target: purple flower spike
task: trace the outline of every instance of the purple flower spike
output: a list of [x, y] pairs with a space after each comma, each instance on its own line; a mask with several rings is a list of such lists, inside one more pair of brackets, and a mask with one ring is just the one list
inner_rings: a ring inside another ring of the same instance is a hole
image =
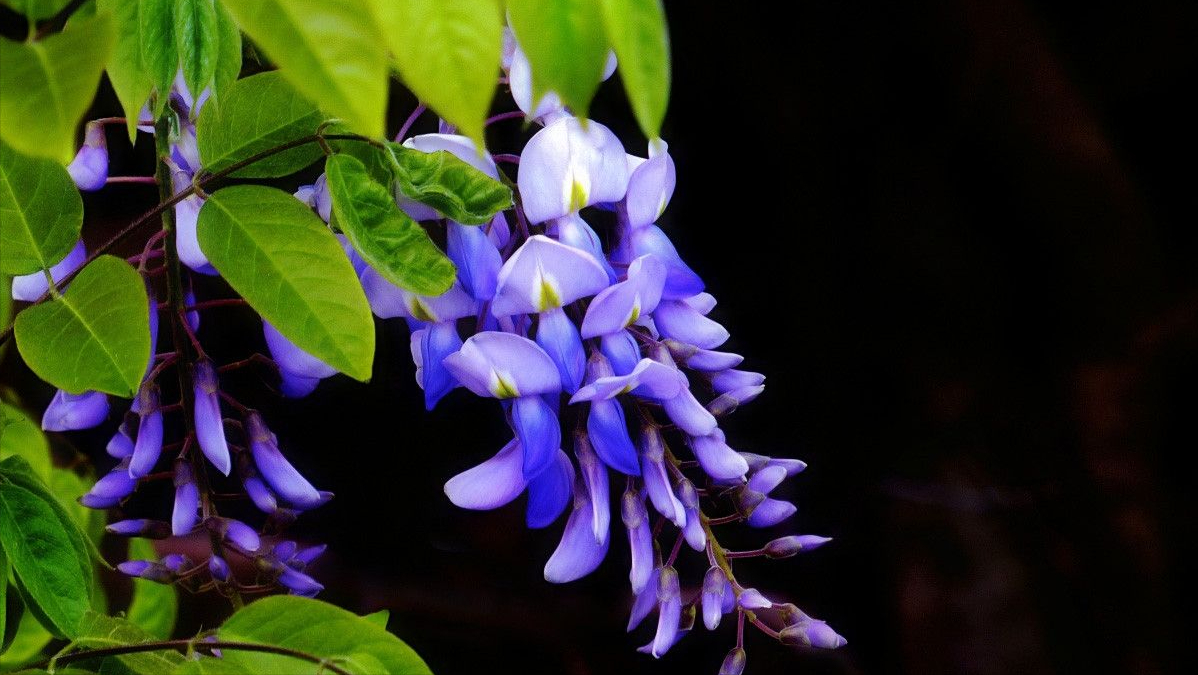
[[312, 597], [319, 593], [325, 587], [321, 584], [311, 577], [303, 573], [288, 566], [283, 566], [277, 581], [282, 585], [290, 590], [292, 594], [308, 597]]
[[121, 459], [131, 456], [134, 450], [134, 443], [129, 433], [126, 423], [122, 421], [117, 430], [106, 446], [107, 453], [114, 458]]
[[747, 661], [747, 656], [745, 650], [739, 647], [734, 647], [725, 658], [717, 675], [743, 675]]
[[663, 567], [660, 573], [657, 591], [659, 610], [658, 625], [650, 653], [655, 658], [659, 658], [675, 643], [678, 632], [681, 615], [681, 607], [680, 586], [677, 573], [673, 567]]
[[772, 607], [773, 603], [763, 596], [758, 590], [751, 588], [745, 588], [738, 597], [738, 603], [742, 608], [750, 610], [763, 609]]
[[663, 336], [704, 349], [714, 349], [728, 340], [729, 332], [723, 326], [700, 313], [684, 302], [677, 300], [665, 300], [658, 305], [653, 315], [655, 325]]
[[626, 155], [620, 142], [608, 128], [594, 121], [583, 122], [577, 118], [567, 117], [554, 122], [535, 134], [526, 145], [522, 154], [518, 185], [525, 213], [531, 223], [539, 223], [561, 217], [597, 203], [618, 201], [624, 197], [628, 182]]
[[[605, 530], [602, 540], [598, 542], [592, 527], [593, 514], [590, 492], [580, 477], [574, 484], [574, 504], [569, 516], [559, 545], [545, 565], [544, 578], [551, 583], [564, 583], [581, 578], [592, 572], [599, 566], [606, 555], [608, 547], [608, 538]], [[598, 460], [592, 457], [594, 464], [598, 465]]]
[[653, 571], [653, 543], [647, 510], [641, 496], [632, 489], [624, 491], [621, 502], [621, 511], [622, 521], [627, 531], [630, 545], [631, 560], [629, 577], [633, 592], [639, 594], [646, 586]]
[[272, 357], [282, 371], [298, 377], [321, 380], [337, 373], [336, 369], [304, 351], [298, 347], [275, 329], [270, 323], [264, 320], [263, 329], [265, 340]]
[[198, 360], [193, 367], [194, 411], [195, 433], [200, 448], [209, 461], [224, 475], [229, 475], [231, 468], [231, 459], [226, 439], [220, 405], [219, 384], [217, 374], [211, 362], [204, 360]]
[[216, 555], [212, 555], [207, 564], [209, 572], [214, 580], [223, 583], [227, 583], [231, 577], [230, 569], [226, 561], [220, 556]]
[[654, 311], [659, 304], [666, 277], [666, 266], [652, 254], [636, 258], [628, 269], [627, 279], [605, 289], [596, 296], [589, 306], [582, 325], [582, 337], [590, 338], [617, 332], [635, 323], [644, 315]]
[[552, 359], [533, 341], [515, 334], [487, 331], [475, 335], [466, 340], [460, 350], [444, 359], [444, 364], [459, 381], [476, 395], [504, 399], [560, 392], [560, 375]]
[[176, 489], [172, 516], [172, 533], [176, 536], [182, 536], [191, 532], [195, 527], [198, 521], [199, 497], [198, 489], [193, 479], [190, 465], [187, 460], [181, 458], [175, 462], [175, 468], [174, 484]]
[[[29, 302], [35, 301], [49, 289], [44, 272], [39, 271], [31, 274], [13, 277], [11, 284], [11, 293], [13, 300]], [[65, 276], [74, 272], [81, 267], [86, 260], [88, 254], [81, 239], [68, 254], [59, 262], [50, 268], [51, 276], [56, 283], [60, 282]]]
[[97, 426], [106, 419], [109, 409], [108, 397], [103, 392], [87, 391], [80, 394], [72, 394], [59, 389], [44, 412], [42, 420], [42, 429], [49, 431], [66, 431], [86, 429]]
[[680, 528], [685, 527], [686, 521], [685, 508], [674, 494], [670, 484], [669, 476], [664, 461], [664, 444], [657, 427], [647, 427], [643, 430], [641, 446], [642, 475], [646, 490], [656, 510]]
[[806, 646], [825, 649], [835, 649], [846, 645], [847, 641], [823, 621], [809, 619], [783, 629], [780, 635], [781, 641], [785, 644], [799, 646]]
[[95, 191], [105, 186], [108, 177], [109, 161], [105, 133], [103, 124], [96, 122], [89, 122], [85, 128], [84, 143], [73, 160], [67, 167], [68, 172], [79, 189], [85, 191]]
[[528, 501], [526, 520], [528, 527], [536, 529], [548, 526], [557, 519], [570, 501], [574, 479], [574, 469], [566, 454], [558, 449], [555, 460], [545, 471], [529, 482], [528, 489]]
[[590, 255], [585, 252], [541, 235], [533, 235], [505, 263], [498, 276], [496, 296], [492, 305], [492, 314], [498, 318], [515, 314], [532, 314], [563, 306], [582, 298], [594, 295], [608, 286], [609, 278], [602, 266]]
[[88, 493], [79, 498], [80, 503], [89, 508], [100, 509], [111, 508], [117, 505], [123, 499], [131, 494], [136, 487], [137, 481], [128, 475], [128, 460], [123, 460], [120, 464], [96, 482]]
[[536, 343], [541, 346], [554, 362], [558, 369], [561, 378], [562, 388], [565, 392], [571, 394], [577, 391], [583, 379], [586, 359], [578, 329], [559, 306], [539, 314], [536, 336]]
[[161, 453], [163, 441], [163, 417], [159, 403], [158, 386], [152, 383], [143, 384], [132, 407], [139, 416], [139, 423], [136, 441], [129, 466], [129, 477], [136, 479], [147, 475], [153, 471]]
[[746, 521], [749, 525], [756, 528], [770, 527], [779, 523], [794, 514], [798, 509], [790, 502], [769, 498], [765, 498], [752, 512]]
[[258, 533], [252, 528], [238, 520], [230, 519], [224, 519], [221, 525], [223, 538], [227, 541], [232, 543], [244, 551], [255, 552], [260, 548], [260, 539]]
[[173, 574], [165, 565], [151, 561], [141, 560], [133, 560], [119, 563], [116, 568], [121, 572], [129, 576], [142, 578], [162, 583], [170, 583], [173, 579]]
[[523, 492], [526, 486], [522, 471], [523, 451], [519, 441], [514, 439], [492, 458], [451, 478], [445, 485], [444, 490], [451, 502], [462, 508], [476, 510], [490, 510], [507, 504]]
[[718, 626], [724, 613], [724, 595], [728, 585], [728, 580], [723, 570], [716, 566], [712, 566], [706, 573], [703, 581], [700, 601], [704, 624], [708, 630], [715, 630]]
[[525, 479], [531, 481], [543, 472], [551, 463], [561, 444], [561, 430], [556, 410], [540, 396], [525, 396], [516, 399], [511, 408], [513, 428], [524, 449], [523, 464], [523, 474]]
[[258, 412], [250, 412], [246, 419], [246, 430], [250, 440], [250, 449], [255, 464], [264, 481], [281, 497], [292, 506], [302, 509], [314, 508], [324, 502], [319, 492], [286, 459], [278, 448], [276, 436], [266, 427]]
[[[483, 227], [466, 226], [450, 221], [447, 225], [447, 254], [457, 268], [460, 281], [473, 298], [479, 301], [488, 301], [493, 298], [497, 287], [497, 278], [503, 262], [499, 251], [487, 235]], [[503, 219], [502, 214], [498, 214], [495, 219]]]
[[707, 436], [690, 438], [690, 445], [701, 466], [707, 474], [718, 480], [730, 480], [740, 478], [748, 472], [749, 467], [747, 461], [738, 453], [733, 450], [726, 444], [724, 433], [718, 428]]

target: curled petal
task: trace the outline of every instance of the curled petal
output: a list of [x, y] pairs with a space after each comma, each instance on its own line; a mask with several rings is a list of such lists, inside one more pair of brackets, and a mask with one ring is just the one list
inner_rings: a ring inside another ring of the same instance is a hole
[[102, 392], [86, 391], [80, 394], [72, 394], [59, 389], [44, 412], [42, 420], [42, 429], [49, 431], [65, 431], [87, 429], [97, 426], [106, 419], [109, 409], [108, 397]]
[[476, 510], [489, 510], [505, 505], [515, 499], [527, 486], [522, 474], [523, 452], [518, 440], [513, 439], [500, 452], [490, 459], [451, 478], [444, 486], [444, 491], [452, 503], [461, 508]]
[[[466, 226], [451, 221], [447, 225], [447, 255], [456, 266], [461, 284], [477, 301], [489, 301], [494, 297], [497, 286], [498, 275], [503, 262], [499, 251], [482, 227]], [[502, 213], [495, 217], [502, 220]]]
[[726, 328], [696, 311], [684, 302], [673, 300], [660, 302], [653, 314], [654, 323], [661, 335], [705, 349], [714, 349], [727, 341], [729, 334]]
[[591, 205], [603, 202], [615, 202], [624, 197], [629, 179], [624, 150], [616, 136], [605, 126], [593, 121], [584, 122], [574, 117], [565, 117], [548, 125], [529, 140], [522, 154], [518, 183], [525, 214], [532, 223], [539, 223], [561, 217]]
[[631, 372], [626, 375], [617, 375], [598, 378], [578, 390], [571, 399], [571, 403], [601, 399], [607, 399], [636, 390], [637, 395], [660, 400], [668, 400], [679, 396], [687, 385], [685, 377], [674, 368], [651, 359], [645, 358], [638, 362]]
[[111, 438], [106, 447], [107, 453], [114, 458], [121, 459], [131, 456], [134, 450], [135, 445], [130, 435], [127, 425], [123, 421], [119, 426], [117, 431]]
[[667, 266], [667, 276], [662, 298], [675, 299], [687, 298], [703, 292], [704, 282], [681, 258], [671, 241], [661, 229], [654, 225], [649, 225], [635, 230], [630, 234], [631, 254], [637, 256], [653, 254]]
[[627, 475], [640, 475], [641, 471], [634, 446], [630, 437], [623, 409], [616, 400], [598, 399], [592, 401], [587, 421], [587, 432], [596, 452], [606, 465]]
[[772, 526], [777, 524], [794, 514], [797, 509], [793, 503], [766, 497], [752, 512], [746, 521], [749, 525], [756, 528], [763, 528]]
[[420, 330], [420, 346], [419, 351], [421, 358], [419, 382], [424, 391], [426, 410], [432, 410], [440, 399], [457, 386], [457, 381], [443, 363], [444, 359], [462, 347], [462, 341], [453, 320], [432, 324], [426, 329]]
[[602, 266], [590, 255], [585, 252], [541, 235], [533, 235], [503, 265], [498, 275], [496, 296], [492, 306], [493, 316], [500, 317], [516, 314], [532, 314], [563, 306], [582, 298], [594, 295], [608, 286], [609, 278]]
[[250, 449], [256, 468], [269, 486], [288, 503], [299, 508], [313, 508], [324, 503], [325, 499], [286, 459], [278, 448], [276, 438], [265, 425], [257, 413], [251, 412], [246, 419], [246, 431], [250, 438]]
[[265, 340], [272, 357], [278, 365], [280, 369], [292, 375], [304, 378], [315, 379], [327, 378], [337, 373], [336, 369], [301, 349], [280, 333], [268, 322], [263, 319], [263, 329]]
[[637, 258], [629, 267], [627, 279], [605, 289], [596, 296], [589, 306], [582, 325], [582, 336], [588, 338], [617, 332], [637, 322], [643, 315], [654, 311], [659, 303], [666, 276], [666, 268], [656, 257], [649, 255]]
[[575, 481], [573, 508], [569, 515], [561, 541], [546, 564], [544, 570], [544, 578], [551, 583], [564, 583], [581, 578], [595, 570], [606, 556], [608, 545], [608, 538], [605, 531], [602, 540], [597, 540], [592, 527], [592, 511], [591, 492], [580, 478]]
[[560, 375], [552, 359], [534, 342], [518, 335], [493, 331], [486, 331], [475, 335], [466, 340], [458, 351], [444, 359], [444, 364], [463, 385], [479, 396], [504, 399], [556, 392], [561, 388]]
[[379, 318], [403, 317], [425, 322], [438, 322], [447, 321], [476, 314], [477, 304], [457, 280], [447, 292], [439, 296], [422, 296], [403, 289], [386, 279], [373, 268], [366, 267], [360, 275], [360, 280], [372, 310]]
[[528, 483], [528, 502], [526, 514], [526, 523], [528, 527], [536, 529], [548, 526], [557, 519], [570, 501], [572, 487], [574, 480], [574, 469], [566, 454], [558, 449], [555, 459], [547, 469], [543, 471]]
[[524, 396], [516, 399], [513, 403], [511, 412], [512, 422], [516, 436], [523, 448], [523, 475], [526, 480], [532, 480], [550, 466], [561, 445], [561, 430], [556, 410], [539, 396]]
[[658, 140], [652, 157], [646, 160], [628, 155], [630, 173], [628, 187], [624, 200], [623, 207], [629, 225], [634, 228], [654, 223], [664, 211], [674, 191], [676, 180], [675, 166], [664, 141]]
[[541, 346], [554, 362], [560, 375], [562, 388], [567, 394], [577, 391], [582, 381], [586, 362], [586, 358], [578, 329], [559, 306], [539, 314], [535, 339], [537, 344]]
[[[41, 270], [32, 274], [16, 276], [11, 281], [11, 295], [14, 300], [30, 302], [35, 301], [49, 289], [45, 275]], [[79, 269], [86, 260], [87, 256], [83, 241], [81, 239], [64, 258], [50, 268], [51, 276], [56, 283], [60, 282], [63, 278]]]
[[669, 418], [682, 430], [692, 436], [706, 436], [714, 432], [717, 427], [717, 422], [713, 415], [703, 406], [698, 402], [688, 388], [683, 388], [678, 395], [662, 402], [664, 410]]
[[729, 480], [742, 477], [748, 472], [748, 464], [742, 456], [733, 450], [726, 444], [724, 433], [717, 428], [709, 436], [690, 438], [690, 445], [703, 470], [717, 480]]

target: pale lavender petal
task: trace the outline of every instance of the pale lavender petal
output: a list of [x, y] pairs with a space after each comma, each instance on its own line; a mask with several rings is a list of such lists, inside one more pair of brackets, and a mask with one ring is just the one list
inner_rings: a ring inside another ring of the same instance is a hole
[[675, 485], [679, 501], [683, 504], [686, 514], [686, 524], [683, 530], [684, 537], [689, 546], [696, 551], [704, 551], [706, 547], [706, 534], [702, 524], [698, 494], [693, 484], [687, 478], [680, 478]]
[[496, 295], [491, 312], [497, 317], [519, 314], [532, 314], [563, 306], [582, 298], [593, 295], [607, 287], [609, 279], [602, 266], [585, 252], [541, 235], [534, 235], [523, 244], [504, 265], [499, 273]]
[[175, 206], [176, 248], [180, 261], [194, 271], [208, 275], [216, 275], [217, 272], [203, 252], [198, 241], [197, 230], [198, 215], [203, 203], [203, 199], [193, 195], [183, 200]]
[[583, 378], [586, 362], [585, 352], [576, 326], [567, 316], [562, 308], [558, 307], [539, 314], [535, 339], [537, 344], [542, 347], [554, 362], [560, 375], [563, 391], [571, 394], [578, 390]]
[[492, 331], [475, 334], [466, 340], [458, 351], [444, 359], [444, 364], [463, 385], [479, 396], [499, 398], [503, 399], [557, 392], [561, 388], [560, 376], [554, 362], [535, 342], [517, 335]]
[[45, 431], [66, 431], [86, 429], [97, 426], [106, 419], [109, 409], [108, 397], [103, 392], [87, 391], [80, 394], [72, 394], [59, 389], [44, 412], [41, 425]]
[[131, 456], [134, 449], [134, 443], [129, 432], [126, 423], [122, 421], [117, 431], [112, 437], [106, 446], [107, 453], [114, 458], [121, 459]]
[[641, 455], [642, 475], [647, 493], [656, 510], [680, 528], [684, 527], [686, 523], [685, 508], [674, 494], [664, 460], [664, 444], [659, 432], [654, 428], [646, 428], [642, 436]]
[[[674, 162], [664, 147], [651, 159], [638, 161], [630, 173], [628, 187], [623, 206], [628, 224], [634, 228], [654, 223], [664, 211], [674, 191], [676, 179]], [[660, 146], [665, 146], [665, 142], [660, 142]]]
[[439, 296], [422, 296], [403, 289], [387, 280], [373, 268], [368, 267], [360, 274], [360, 280], [372, 310], [380, 318], [406, 317], [425, 322], [440, 322], [474, 315], [477, 311], [477, 303], [465, 290], [457, 280], [447, 292]]
[[797, 509], [793, 503], [770, 498], [766, 498], [752, 511], [747, 520], [748, 525], [757, 528], [763, 528], [772, 526], [777, 524], [794, 514]]
[[512, 501], [524, 491], [526, 484], [522, 474], [523, 452], [518, 440], [512, 439], [498, 454], [479, 465], [460, 473], [445, 483], [444, 490], [450, 501], [459, 507], [474, 510], [488, 510], [500, 507]]
[[597, 541], [592, 528], [592, 505], [588, 489], [580, 477], [574, 484], [574, 499], [573, 508], [570, 513], [560, 543], [545, 565], [544, 578], [551, 583], [564, 583], [582, 578], [593, 571], [599, 566], [606, 555], [608, 547], [608, 539], [605, 535], [601, 541]]
[[78, 188], [84, 191], [95, 191], [105, 186], [108, 176], [109, 160], [103, 123], [89, 122], [86, 126], [84, 143], [72, 161], [67, 167], [68, 172]]
[[693, 370], [708, 372], [716, 372], [733, 368], [743, 362], [744, 357], [737, 354], [701, 349], [697, 349], [685, 359], [681, 359], [685, 366]]
[[663, 298], [678, 299], [691, 297], [702, 292], [704, 288], [704, 282], [680, 257], [673, 244], [662, 230], [653, 224], [634, 230], [631, 234], [631, 251], [634, 256], [653, 254], [666, 264], [668, 272], [663, 294]]
[[618, 139], [608, 128], [590, 120], [584, 125], [578, 118], [566, 117], [554, 122], [535, 134], [526, 145], [521, 158], [518, 186], [526, 216], [534, 224], [558, 218], [599, 202], [616, 202], [624, 196], [627, 187], [628, 177], [624, 151]]
[[637, 491], [631, 489], [624, 491], [621, 502], [621, 511], [622, 521], [628, 534], [631, 560], [629, 577], [633, 592], [639, 594], [649, 582], [654, 566], [653, 543], [648, 514], [643, 499]]
[[223, 528], [223, 536], [225, 540], [234, 544], [243, 550], [249, 552], [256, 552], [260, 547], [260, 539], [258, 534], [254, 529], [243, 523], [237, 520], [230, 519], [226, 519], [222, 522]]
[[513, 97], [518, 107], [530, 118], [537, 119], [562, 113], [564, 107], [559, 97], [555, 92], [549, 91], [542, 95], [534, 108], [532, 100], [532, 83], [531, 66], [526, 56], [520, 47], [516, 46], [512, 53], [509, 71], [509, 86]]
[[224, 475], [229, 475], [231, 468], [231, 460], [225, 433], [220, 405], [219, 384], [216, 372], [211, 363], [205, 359], [196, 362], [193, 370], [194, 398], [194, 417], [196, 438], [203, 453], [214, 466]]
[[750, 478], [747, 485], [749, 489], [765, 494], [767, 494], [777, 487], [788, 475], [787, 468], [777, 465], [767, 465], [760, 470], [754, 473]]
[[598, 236], [594, 230], [578, 213], [572, 213], [550, 222], [547, 233], [562, 243], [590, 254], [604, 269], [608, 276], [608, 283], [616, 283], [617, 275], [608, 260]]
[[723, 326], [699, 313], [685, 303], [677, 300], [667, 300], [661, 302], [653, 313], [654, 322], [661, 335], [704, 349], [714, 349], [728, 340], [729, 333]]
[[272, 357], [281, 369], [292, 375], [312, 379], [320, 379], [329, 377], [337, 373], [336, 369], [298, 347], [276, 329], [267, 321], [263, 320], [263, 329], [265, 340]]
[[835, 649], [845, 645], [847, 641], [837, 633], [825, 622], [813, 619], [809, 619], [787, 627], [781, 631], [780, 638], [784, 644], [793, 645], [799, 645], [827, 649]]
[[[45, 275], [41, 270], [32, 274], [16, 276], [11, 280], [11, 290], [12, 298], [17, 301], [34, 302], [48, 291], [48, 286]], [[81, 239], [64, 258], [50, 268], [51, 275], [56, 283], [60, 282], [64, 277], [80, 268], [86, 260], [87, 254], [83, 241]]]
[[682, 298], [681, 301], [685, 303], [700, 314], [707, 315], [713, 310], [717, 303], [716, 299], [711, 293], [703, 292], [687, 298]]
[[801, 472], [807, 468], [807, 464], [801, 460], [789, 458], [775, 458], [753, 453], [741, 452], [742, 455], [748, 463], [751, 471], [756, 472], [760, 471], [768, 466], [781, 466], [785, 471], [787, 476], [792, 476]]
[[629, 374], [612, 376], [599, 378], [583, 387], [571, 398], [571, 403], [601, 399], [609, 399], [636, 389], [638, 395], [661, 400], [666, 400], [678, 397], [687, 385], [684, 376], [674, 368], [645, 357], [640, 361]]
[[700, 601], [704, 624], [709, 630], [714, 630], [719, 626], [723, 613], [724, 595], [727, 585], [727, 578], [724, 572], [717, 566], [713, 566], [708, 569], [703, 581]]
[[690, 445], [703, 470], [709, 475], [718, 480], [729, 480], [743, 477], [749, 470], [748, 464], [742, 456], [727, 445], [723, 431], [718, 428], [707, 436], [690, 438]]
[[627, 279], [605, 289], [596, 296], [589, 306], [582, 325], [581, 335], [590, 338], [617, 332], [635, 323], [644, 315], [654, 311], [659, 303], [666, 276], [666, 268], [656, 257], [650, 255], [637, 258], [629, 267]]
[[403, 141], [402, 145], [425, 153], [431, 153], [439, 151], [446, 151], [481, 172], [494, 179], [498, 179], [498, 171], [495, 163], [488, 152], [479, 153], [473, 140], [466, 136], [454, 134], [442, 134], [438, 133], [413, 136]]
[[771, 607], [773, 603], [762, 595], [758, 590], [751, 588], [746, 588], [741, 593], [738, 599], [738, 603], [742, 608], [750, 610], [763, 609]]
[[716, 373], [711, 376], [711, 383], [714, 391], [721, 394], [740, 389], [759, 386], [763, 384], [765, 376], [759, 373], [732, 369]]
[[545, 470], [528, 483], [528, 502], [526, 514], [526, 523], [528, 527], [536, 529], [548, 526], [559, 517], [571, 499], [571, 490], [574, 480], [574, 469], [567, 455], [558, 449], [555, 461]]
[[692, 436], [705, 436], [712, 433], [717, 428], [717, 422], [713, 415], [697, 401], [689, 389], [683, 389], [676, 397], [662, 401], [663, 408], [669, 418], [683, 431]]

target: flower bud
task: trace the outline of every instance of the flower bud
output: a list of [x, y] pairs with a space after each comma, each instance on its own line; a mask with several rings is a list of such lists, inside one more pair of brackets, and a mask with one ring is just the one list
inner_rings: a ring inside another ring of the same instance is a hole
[[43, 414], [42, 423], [43, 430], [52, 431], [66, 431], [88, 429], [96, 426], [103, 422], [107, 416], [109, 409], [107, 397], [103, 392], [93, 391], [86, 391], [80, 394], [70, 394], [63, 390], [58, 390]]
[[163, 418], [159, 401], [159, 393], [157, 385], [147, 382], [140, 389], [132, 407], [139, 416], [139, 422], [137, 435], [130, 461], [129, 474], [132, 478], [141, 478], [152, 472], [160, 456], [163, 442]]
[[185, 555], [179, 554], [168, 554], [162, 558], [161, 563], [175, 574], [179, 574], [184, 569], [192, 564], [190, 560]]
[[722, 664], [718, 675], [742, 675], [746, 665], [747, 658], [745, 650], [739, 647], [736, 647], [728, 653]]
[[121, 536], [134, 536], [155, 539], [168, 538], [171, 534], [170, 525], [163, 521], [144, 519], [130, 519], [115, 522], [108, 524], [105, 529], [109, 533]]
[[727, 575], [717, 566], [712, 566], [706, 573], [703, 581], [700, 602], [703, 614], [704, 624], [709, 630], [715, 630], [718, 626], [723, 614], [724, 595], [728, 584]]
[[173, 580], [173, 576], [171, 572], [165, 565], [151, 561], [143, 560], [132, 560], [118, 564], [117, 569], [121, 572], [129, 576], [142, 578], [162, 583], [168, 583]]
[[805, 646], [826, 649], [835, 649], [847, 644], [847, 640], [838, 634], [825, 622], [819, 620], [811, 619], [785, 628], [780, 632], [780, 639], [785, 644], [797, 646]]
[[133, 492], [138, 482], [128, 475], [129, 460], [125, 459], [111, 471], [97, 481], [90, 491], [79, 498], [79, 503], [89, 508], [98, 509], [105, 509], [114, 507]]
[[257, 469], [268, 485], [281, 497], [291, 505], [302, 509], [313, 508], [326, 501], [318, 491], [288, 462], [279, 449], [274, 434], [270, 432], [257, 412], [251, 412], [246, 419], [246, 431], [250, 439], [251, 452]]
[[740, 594], [738, 598], [738, 603], [742, 608], [750, 610], [770, 608], [774, 604], [762, 595], [758, 590], [751, 588], [746, 588]]
[[85, 191], [95, 191], [105, 186], [108, 177], [109, 161], [104, 128], [104, 124], [97, 122], [89, 122], [85, 128], [84, 143], [73, 160], [67, 167], [68, 172], [79, 189]]
[[247, 552], [256, 552], [260, 546], [260, 537], [254, 529], [236, 519], [221, 519], [213, 522], [212, 526], [218, 528], [223, 539], [228, 542]]
[[798, 553], [815, 549], [832, 540], [830, 538], [814, 535], [790, 535], [772, 540], [763, 547], [764, 552], [767, 557], [777, 559], [790, 557]]
[[283, 567], [278, 578], [279, 583], [290, 590], [293, 594], [307, 597], [311, 597], [323, 590], [324, 586], [311, 577], [303, 573], [288, 566]]
[[212, 578], [217, 581], [223, 583], [227, 583], [230, 578], [230, 569], [226, 561], [221, 557], [215, 554], [210, 557], [207, 566]]
[[211, 463], [223, 474], [227, 476], [231, 468], [231, 459], [225, 434], [220, 404], [219, 383], [216, 371], [211, 362], [204, 360], [196, 361], [193, 369], [194, 409], [195, 435], [201, 450]]
[[127, 424], [122, 421], [118, 428], [117, 432], [111, 438], [106, 447], [107, 453], [111, 456], [118, 459], [123, 459], [132, 455], [135, 445], [129, 431]]
[[176, 490], [172, 516], [172, 533], [176, 536], [186, 535], [192, 531], [198, 522], [199, 496], [198, 489], [193, 479], [190, 465], [186, 459], [181, 458], [175, 462], [175, 469], [174, 483]]

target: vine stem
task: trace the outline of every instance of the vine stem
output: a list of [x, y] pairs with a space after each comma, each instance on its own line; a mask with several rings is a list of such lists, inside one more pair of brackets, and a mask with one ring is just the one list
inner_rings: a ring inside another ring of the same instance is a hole
[[[109, 251], [135, 231], [187, 198], [199, 193], [201, 189], [214, 181], [225, 178], [241, 169], [272, 156], [293, 148], [325, 140], [340, 140], [364, 142], [378, 146], [382, 145], [373, 139], [356, 134], [314, 134], [302, 137], [260, 152], [214, 173], [203, 176], [189, 187], [171, 196], [169, 195], [170, 177], [160, 183], [160, 191], [164, 200], [152, 209], [134, 220], [94, 250], [76, 270], [66, 275], [57, 282], [57, 286], [64, 286], [89, 264], [102, 255]], [[10, 325], [0, 332], [0, 345], [6, 343], [12, 336], [14, 326]], [[31, 304], [39, 304], [50, 298], [52, 293], [49, 290]], [[163, 192], [163, 185], [168, 186]]]
[[349, 671], [333, 663], [328, 659], [290, 648], [266, 644], [232, 641], [208, 641], [200, 642], [194, 639], [174, 639], [125, 645], [73, 652], [54, 657], [32, 667], [36, 669], [46, 669], [52, 665], [55, 667], [82, 660], [154, 651], [188, 651], [193, 650], [211, 652], [221, 650], [260, 652], [286, 656], [314, 663], [337, 675], [351, 675]]

